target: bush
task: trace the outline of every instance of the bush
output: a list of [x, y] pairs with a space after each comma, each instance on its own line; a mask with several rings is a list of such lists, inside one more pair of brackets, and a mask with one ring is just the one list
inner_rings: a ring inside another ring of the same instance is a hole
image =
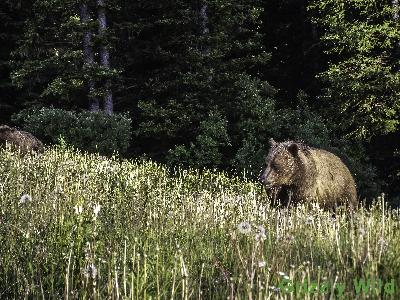
[[29, 109], [23, 110], [13, 116], [12, 120], [31, 133], [48, 143], [55, 143], [62, 137], [65, 142], [78, 148], [90, 152], [97, 152], [104, 155], [110, 155], [116, 152], [122, 154], [127, 152], [131, 135], [131, 120], [126, 114], [115, 114], [110, 116], [102, 112], [90, 112], [88, 111], [76, 112], [59, 109], [47, 108]]
[[167, 162], [169, 166], [178, 165], [200, 167], [198, 168], [207, 167], [217, 167], [221, 165], [223, 157], [221, 149], [228, 146], [230, 142], [227, 130], [227, 122], [225, 117], [220, 114], [217, 110], [216, 110], [209, 113], [208, 118], [199, 123], [199, 133], [194, 142], [192, 142], [188, 145], [178, 145], [169, 151], [167, 157]]

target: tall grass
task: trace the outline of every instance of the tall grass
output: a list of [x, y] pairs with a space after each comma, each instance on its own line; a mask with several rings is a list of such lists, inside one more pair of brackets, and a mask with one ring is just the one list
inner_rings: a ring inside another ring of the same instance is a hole
[[[343, 212], [335, 216], [316, 207], [309, 208], [301, 206], [288, 210], [271, 207], [260, 185], [245, 179], [231, 178], [225, 174], [211, 171], [182, 170], [178, 169], [170, 171], [158, 164], [151, 162], [134, 162], [85, 154], [62, 148], [51, 148], [41, 155], [22, 156], [8, 150], [0, 150], [0, 299], [276, 299], [293, 298], [302, 299], [339, 297], [339, 286], [346, 285], [343, 294], [346, 298], [399, 299], [400, 293], [400, 211], [388, 209], [381, 197], [370, 210], [362, 207], [351, 216]], [[354, 279], [382, 279], [382, 290], [378, 285], [361, 293], [354, 288]], [[318, 284], [319, 293], [309, 290], [312, 283]], [[281, 285], [290, 280], [296, 288], [291, 294], [290, 285]], [[385, 294], [385, 284], [394, 283], [394, 292], [388, 288]]]

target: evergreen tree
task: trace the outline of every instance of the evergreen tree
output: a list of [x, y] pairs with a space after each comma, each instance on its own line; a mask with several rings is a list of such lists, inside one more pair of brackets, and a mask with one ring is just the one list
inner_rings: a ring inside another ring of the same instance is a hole
[[[100, 88], [100, 84], [96, 84], [98, 89], [94, 89], [94, 83], [108, 81], [117, 76], [116, 70], [108, 67], [104, 68], [97, 63], [92, 63], [88, 48], [92, 42], [88, 38], [95, 28], [99, 26], [98, 22], [93, 21], [89, 11], [93, 7], [90, 3], [77, 0], [57, 0], [51, 1], [45, 0], [43, 1], [34, 1], [31, 16], [25, 21], [25, 31], [19, 42], [19, 46], [14, 52], [14, 71], [12, 75], [13, 82], [20, 88], [24, 90], [32, 101], [43, 105], [50, 104], [67, 108], [93, 108], [93, 99], [106, 93]], [[95, 41], [93, 46], [97, 49], [100, 42], [103, 46], [105, 36]], [[98, 56], [97, 51], [93, 54], [95, 61]], [[85, 89], [89, 84], [89, 95]], [[84, 9], [83, 4], [87, 5], [85, 13]]]
[[[229, 166], [244, 146], [249, 148], [249, 143], [261, 153], [265, 151], [263, 142], [273, 130], [274, 104], [273, 98], [274, 89], [259, 79], [260, 73], [270, 56], [263, 50], [261, 28], [262, 1], [214, 1], [171, 1], [161, 2], [151, 1], [121, 4], [125, 9], [128, 4], [129, 16], [119, 16], [118, 27], [121, 33], [128, 35], [131, 42], [118, 45], [118, 53], [130, 53], [130, 56], [122, 57], [120, 63], [126, 66], [123, 75], [127, 89], [132, 96], [125, 100], [137, 114], [137, 127], [138, 143], [144, 146], [142, 151], [150, 154], [154, 157], [164, 157], [167, 152], [170, 161], [201, 166]], [[206, 143], [216, 152], [215, 160], [210, 161], [210, 157], [204, 151]]]
[[348, 1], [325, 0], [321, 1], [315, 1], [309, 6], [314, 16], [314, 20], [325, 32], [322, 39], [326, 47], [326, 52], [329, 58], [329, 68], [319, 75], [325, 86], [320, 105], [328, 107], [326, 115], [341, 122], [332, 122], [338, 125], [335, 130], [338, 135], [345, 134], [355, 137], [369, 138], [374, 135], [394, 132], [399, 124], [400, 101], [398, 101], [400, 94], [399, 51], [400, 33], [397, 14], [397, 6], [385, 1], [375, 0], [352, 0]]
[[[92, 69], [94, 65], [93, 35], [93, 34], [89, 25], [91, 20], [88, 3], [85, 1], [80, 4], [80, 18], [83, 26], [87, 26], [83, 30], [83, 39], [82, 43], [83, 49], [83, 58], [84, 68]], [[99, 111], [100, 107], [99, 99], [94, 95], [95, 91], [95, 82], [94, 78], [88, 78], [87, 81], [88, 88], [89, 108], [90, 111]]]
[[7, 122], [11, 114], [16, 112], [27, 101], [24, 97], [13, 85], [10, 78], [11, 68], [11, 53], [15, 48], [18, 41], [23, 31], [24, 23], [25, 19], [29, 16], [31, 9], [31, 5], [29, 1], [15, 0], [6, 0], [0, 2], [0, 113], [0, 123]]

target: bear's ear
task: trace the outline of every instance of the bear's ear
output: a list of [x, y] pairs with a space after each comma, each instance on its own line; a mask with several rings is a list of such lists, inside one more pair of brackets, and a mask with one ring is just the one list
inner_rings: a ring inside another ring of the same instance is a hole
[[273, 138], [270, 138], [269, 141], [270, 146], [272, 147], [276, 145], [278, 143], [276, 142], [275, 141]]
[[298, 154], [299, 149], [298, 144], [294, 143], [293, 143], [289, 145], [287, 149], [295, 158]]

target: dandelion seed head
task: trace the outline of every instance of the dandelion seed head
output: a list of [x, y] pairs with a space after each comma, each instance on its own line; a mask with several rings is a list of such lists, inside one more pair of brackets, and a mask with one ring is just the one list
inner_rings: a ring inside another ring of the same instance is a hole
[[20, 198], [19, 203], [23, 203], [21, 204], [25, 203], [33, 201], [32, 200], [31, 196], [28, 194], [23, 194]]
[[250, 223], [246, 222], [241, 222], [237, 227], [240, 233], [247, 234], [249, 234], [251, 231], [251, 227]]
[[260, 234], [265, 234], [266, 232], [265, 228], [261, 225], [259, 225], [255, 227], [256, 232]]

